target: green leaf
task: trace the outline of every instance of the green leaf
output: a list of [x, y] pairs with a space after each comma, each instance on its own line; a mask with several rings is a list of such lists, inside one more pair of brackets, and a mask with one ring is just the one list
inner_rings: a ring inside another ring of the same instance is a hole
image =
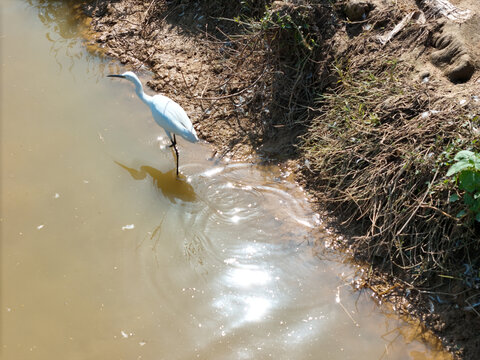
[[464, 196], [464, 203], [470, 207], [468, 208], [472, 208], [474, 206], [475, 202], [475, 201], [470, 193], [466, 192]]
[[480, 155], [478, 155], [474, 157], [473, 161], [474, 169], [478, 171], [480, 171]]
[[475, 219], [476, 221], [480, 222], [480, 212], [476, 214]]
[[458, 152], [455, 157], [454, 160], [459, 161], [465, 160], [468, 161], [473, 161], [475, 155], [472, 151], [464, 150], [459, 152]]
[[465, 214], [466, 216], [466, 212], [465, 210], [461, 210], [456, 216], [458, 218], [460, 218], [464, 216]]
[[452, 165], [449, 169], [446, 175], [449, 176], [453, 175], [457, 173], [467, 169], [471, 167], [472, 166], [469, 162], [462, 160]]
[[472, 206], [471, 205], [471, 210], [476, 213], [479, 212], [480, 212], [480, 198], [476, 198], [478, 199], [475, 199]]
[[467, 191], [468, 192], [472, 193], [476, 191], [480, 191], [480, 172], [468, 171], [462, 171], [459, 175], [458, 179], [460, 188]]
[[449, 199], [449, 203], [450, 201], [451, 203], [456, 202], [459, 198], [460, 197], [456, 194], [452, 194]]

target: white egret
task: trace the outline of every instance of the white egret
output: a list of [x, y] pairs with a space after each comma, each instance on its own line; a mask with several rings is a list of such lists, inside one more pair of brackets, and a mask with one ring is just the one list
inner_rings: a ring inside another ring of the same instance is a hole
[[151, 96], [144, 93], [142, 84], [135, 73], [128, 71], [120, 75], [106, 75], [109, 77], [115, 77], [125, 79], [131, 81], [135, 86], [135, 91], [138, 96], [150, 109], [154, 119], [157, 124], [164, 129], [171, 142], [170, 147], [174, 148], [176, 156], [176, 173], [178, 177], [179, 155], [176, 146], [176, 139], [175, 135], [179, 135], [186, 140], [193, 143], [200, 141], [193, 126], [191, 121], [183, 108], [178, 103], [167, 97], [159, 94]]

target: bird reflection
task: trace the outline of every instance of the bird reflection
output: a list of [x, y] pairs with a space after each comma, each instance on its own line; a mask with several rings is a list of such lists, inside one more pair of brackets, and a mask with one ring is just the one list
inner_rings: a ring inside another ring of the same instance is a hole
[[181, 175], [177, 177], [175, 169], [169, 171], [164, 173], [150, 166], [141, 166], [139, 170], [134, 169], [115, 161], [116, 164], [128, 171], [135, 180], [144, 180], [149, 174], [157, 188], [161, 190], [162, 194], [173, 203], [176, 203], [176, 199], [186, 202], [192, 202], [196, 200], [196, 194], [192, 186], [187, 182], [185, 177]]

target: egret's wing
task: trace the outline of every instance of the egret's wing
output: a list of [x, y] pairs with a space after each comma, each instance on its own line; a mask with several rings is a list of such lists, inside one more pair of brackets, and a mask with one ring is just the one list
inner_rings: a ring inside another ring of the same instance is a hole
[[182, 117], [187, 117], [188, 122], [188, 117], [184, 110], [175, 102], [171, 99], [167, 97], [161, 95], [157, 95], [153, 97], [153, 102], [155, 106], [157, 111], [160, 113], [171, 122], [185, 127], [185, 121]]
[[157, 123], [167, 131], [178, 134], [188, 140], [193, 142], [198, 140], [195, 130], [188, 116], [182, 107], [172, 100], [162, 95], [154, 95], [152, 105], [152, 112]]

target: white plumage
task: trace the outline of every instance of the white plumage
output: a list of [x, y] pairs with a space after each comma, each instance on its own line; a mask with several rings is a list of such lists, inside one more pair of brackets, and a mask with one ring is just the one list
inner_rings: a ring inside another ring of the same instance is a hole
[[171, 145], [174, 149], [176, 154], [176, 171], [178, 176], [178, 168], [179, 158], [178, 151], [176, 147], [176, 135], [180, 136], [186, 140], [193, 143], [199, 141], [198, 137], [190, 119], [183, 108], [177, 103], [168, 97], [161, 95], [157, 95], [151, 96], [144, 93], [142, 84], [135, 73], [128, 71], [120, 75], [108, 75], [108, 77], [116, 77], [129, 80], [135, 85], [135, 91], [138, 96], [150, 109], [156, 123], [163, 128], [171, 141]]

